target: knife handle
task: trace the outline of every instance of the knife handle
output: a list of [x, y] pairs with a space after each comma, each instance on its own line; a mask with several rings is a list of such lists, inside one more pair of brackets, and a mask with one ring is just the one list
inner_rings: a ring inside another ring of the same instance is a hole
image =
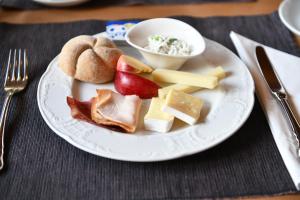
[[282, 107], [285, 112], [285, 117], [286, 115], [287, 120], [289, 123], [292, 131], [296, 138], [298, 145], [298, 156], [300, 156], [300, 127], [298, 122], [288, 102], [286, 95], [283, 96], [285, 97], [278, 98], [279, 101]]

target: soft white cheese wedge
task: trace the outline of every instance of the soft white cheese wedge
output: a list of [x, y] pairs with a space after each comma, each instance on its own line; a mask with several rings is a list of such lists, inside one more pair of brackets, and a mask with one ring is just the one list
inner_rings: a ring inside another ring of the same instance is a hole
[[181, 91], [173, 90], [171, 90], [168, 94], [166, 98], [166, 101], [163, 107], [163, 111], [168, 113], [168, 114], [172, 115], [181, 120], [191, 125], [195, 124], [197, 122], [200, 115], [200, 112], [203, 106], [203, 101], [191, 95], [185, 93]]
[[174, 116], [171, 115], [162, 111], [162, 107], [163, 107], [165, 101], [164, 99], [156, 98], [152, 98], [150, 106], [148, 111], [144, 118], [144, 125], [146, 130], [150, 130], [160, 132], [168, 132], [171, 128], [174, 120]]

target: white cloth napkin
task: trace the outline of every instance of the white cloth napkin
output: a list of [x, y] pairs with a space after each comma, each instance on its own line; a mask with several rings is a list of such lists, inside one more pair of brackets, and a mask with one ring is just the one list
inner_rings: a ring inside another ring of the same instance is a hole
[[277, 146], [288, 171], [297, 189], [300, 190], [300, 159], [297, 154], [296, 145], [295, 140], [279, 104], [271, 94], [257, 64], [255, 52], [255, 47], [258, 45], [264, 46], [268, 56], [271, 61], [289, 96], [289, 102], [293, 105], [293, 110], [297, 116], [299, 122], [300, 116], [300, 58], [260, 44], [231, 31], [230, 36], [235, 46], [240, 57], [247, 66], [254, 80], [256, 88], [256, 93], [263, 108], [265, 114], [269, 123], [270, 128]]

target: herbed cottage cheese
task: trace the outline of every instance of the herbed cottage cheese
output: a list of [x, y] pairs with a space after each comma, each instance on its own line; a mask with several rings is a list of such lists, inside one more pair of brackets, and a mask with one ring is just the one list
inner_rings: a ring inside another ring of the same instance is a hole
[[148, 44], [145, 48], [155, 53], [161, 53], [169, 55], [182, 56], [187, 56], [191, 54], [191, 47], [184, 41], [173, 37], [158, 35], [153, 35], [148, 37]]

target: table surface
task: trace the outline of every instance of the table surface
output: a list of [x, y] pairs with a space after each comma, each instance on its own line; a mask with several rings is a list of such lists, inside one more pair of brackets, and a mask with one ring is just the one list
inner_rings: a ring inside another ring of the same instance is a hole
[[[276, 11], [282, 0], [257, 0], [256, 2], [242, 3], [214, 3], [198, 4], [176, 5], [150, 5], [128, 6], [99, 7], [89, 8], [83, 8], [75, 7], [77, 8], [51, 9], [28, 10], [0, 9], [0, 22], [18, 23], [22, 24], [27, 23], [37, 23], [60, 22], [74, 21], [79, 20], [94, 19], [107, 20], [131, 18], [146, 18], [161, 17], [175, 15], [186, 15], [198, 17], [219, 16], [255, 15], [266, 14]], [[300, 195], [291, 194], [287, 195], [270, 197], [246, 197], [242, 199], [268, 200], [300, 200]], [[295, 41], [300, 45], [300, 37], [295, 37]]]

